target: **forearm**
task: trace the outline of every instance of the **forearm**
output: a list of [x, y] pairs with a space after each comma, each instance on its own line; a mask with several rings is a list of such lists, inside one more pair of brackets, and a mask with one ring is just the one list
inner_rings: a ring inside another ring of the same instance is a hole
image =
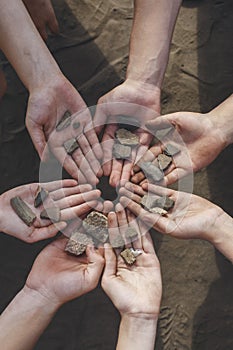
[[148, 319], [144, 318], [134, 317], [124, 315], [121, 320], [118, 337], [117, 350], [132, 350], [132, 348], [135, 350], [141, 350], [143, 349], [150, 350], [154, 349], [154, 345], [155, 341], [157, 324], [157, 318]]
[[0, 317], [0, 339], [1, 347], [5, 350], [29, 350], [33, 348], [38, 339], [50, 322], [58, 308], [58, 306], [51, 303], [39, 294], [24, 287], [16, 296], [4, 311]]
[[1, 34], [0, 39], [0, 47], [16, 71], [22, 81], [29, 90], [29, 91], [39, 86], [49, 79], [56, 77], [60, 70], [34, 25], [24, 5], [21, 0], [0, 0], [1, 9], [0, 12], [0, 30]]
[[155, 85], [160, 88], [162, 83], [168, 60], [170, 45], [174, 27], [182, 0], [135, 0], [135, 6], [134, 21], [131, 35], [129, 64], [127, 71], [127, 79], [138, 80], [146, 83]]

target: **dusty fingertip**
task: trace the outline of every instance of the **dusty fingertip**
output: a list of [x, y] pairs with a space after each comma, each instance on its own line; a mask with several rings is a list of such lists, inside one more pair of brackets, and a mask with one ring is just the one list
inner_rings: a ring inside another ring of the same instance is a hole
[[104, 245], [104, 249], [110, 249], [111, 247], [110, 243], [105, 243]]

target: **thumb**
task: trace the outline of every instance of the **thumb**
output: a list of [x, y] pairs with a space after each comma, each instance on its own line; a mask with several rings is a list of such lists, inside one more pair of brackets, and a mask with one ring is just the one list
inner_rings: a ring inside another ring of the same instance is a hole
[[[33, 125], [30, 123], [26, 123], [27, 128], [33, 143], [41, 159], [45, 157], [44, 156], [43, 153], [46, 147], [46, 141], [43, 129], [42, 127], [35, 124]], [[47, 150], [46, 153], [48, 152]]]
[[91, 282], [92, 288], [96, 287], [96, 285], [97, 285], [104, 266], [104, 259], [99, 252], [99, 251], [94, 248], [94, 246], [89, 245], [88, 247], [87, 245], [86, 253], [88, 264], [88, 272]]
[[116, 255], [115, 254], [110, 244], [105, 244], [104, 247], [105, 266], [102, 283], [104, 283], [104, 280], [116, 275], [117, 263]]

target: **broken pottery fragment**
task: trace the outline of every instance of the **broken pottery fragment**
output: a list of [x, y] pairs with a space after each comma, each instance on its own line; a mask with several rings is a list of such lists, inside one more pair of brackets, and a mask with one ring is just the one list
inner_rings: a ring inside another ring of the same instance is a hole
[[41, 212], [40, 217], [42, 219], [48, 219], [52, 221], [53, 222], [59, 222], [60, 220], [61, 212], [60, 214], [60, 209], [57, 207], [50, 207], [45, 209]]
[[157, 158], [158, 160], [159, 168], [163, 171], [164, 171], [171, 165], [172, 161], [172, 157], [165, 154], [159, 154]]
[[175, 202], [173, 201], [175, 200], [173, 200], [167, 196], [163, 196], [159, 198], [155, 201], [153, 206], [156, 207], [158, 207], [162, 208], [167, 211], [174, 207]]
[[143, 162], [139, 164], [141, 165], [140, 166], [146, 176], [150, 178], [154, 181], [157, 182], [161, 181], [164, 177], [164, 175], [162, 171], [156, 166], [150, 162]]
[[67, 153], [67, 154], [72, 155], [72, 154], [75, 150], [79, 148], [79, 146], [75, 138], [71, 138], [73, 139], [70, 139], [66, 141], [65, 141], [63, 145]]
[[88, 244], [93, 245], [93, 241], [92, 238], [83, 233], [76, 231], [74, 232], [73, 232], [65, 248], [65, 251], [78, 256], [84, 253]]
[[10, 203], [13, 209], [18, 216], [26, 225], [30, 227], [36, 219], [36, 215], [24, 201], [18, 195], [10, 200]]
[[158, 207], [155, 207], [151, 208], [148, 210], [152, 213], [158, 214], [163, 216], [167, 214], [168, 212], [162, 208]]
[[116, 117], [118, 118], [117, 119], [119, 128], [128, 129], [126, 130], [133, 131], [137, 129], [141, 126], [139, 121], [136, 119], [132, 117], [121, 115]]
[[116, 234], [118, 235], [114, 235], [113, 238], [110, 234], [109, 236], [109, 239], [110, 243], [113, 248], [120, 248], [124, 247], [125, 243], [123, 237], [122, 238], [121, 234]]
[[156, 206], [156, 201], [157, 203], [158, 196], [153, 195], [149, 195], [148, 194], [144, 195], [141, 199], [140, 204], [144, 206], [147, 210], [148, 209], [152, 208]]
[[117, 159], [128, 159], [131, 155], [131, 147], [122, 145], [117, 143], [115, 143], [113, 147], [113, 156]]
[[48, 196], [49, 194], [49, 192], [45, 189], [39, 185], [37, 189], [37, 191], [35, 195], [34, 204], [35, 208], [39, 207], [44, 201]]
[[125, 263], [129, 265], [133, 265], [135, 263], [136, 259], [136, 258], [132, 251], [130, 250], [132, 249], [126, 248], [127, 249], [123, 250], [120, 254], [123, 259], [124, 259]]
[[68, 111], [66, 111], [61, 119], [58, 123], [55, 130], [60, 131], [68, 127], [71, 123], [71, 113]]
[[95, 211], [92, 211], [83, 221], [83, 226], [87, 233], [91, 235], [93, 237], [98, 241], [104, 243], [107, 241], [108, 237], [108, 221], [107, 217], [103, 214]]
[[164, 150], [164, 153], [169, 156], [173, 156], [179, 153], [181, 151], [178, 148], [171, 144], [167, 144]]
[[116, 132], [116, 137], [120, 144], [128, 146], [135, 146], [139, 144], [139, 137], [131, 132], [125, 129], [118, 129]]
[[73, 125], [73, 129], [78, 129], [80, 126], [81, 125], [79, 121], [75, 121], [74, 123], [73, 121], [72, 127]]

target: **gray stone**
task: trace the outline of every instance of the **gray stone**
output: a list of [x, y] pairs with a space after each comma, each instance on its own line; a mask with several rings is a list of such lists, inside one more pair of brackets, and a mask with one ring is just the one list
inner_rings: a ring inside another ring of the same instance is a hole
[[116, 131], [116, 137], [120, 144], [128, 146], [137, 146], [139, 143], [139, 137], [130, 131], [121, 128]]
[[66, 141], [65, 141], [63, 145], [67, 153], [67, 154], [72, 155], [72, 154], [75, 150], [79, 148], [79, 146], [75, 138], [72, 138], [70, 139]]
[[117, 143], [115, 143], [113, 147], [113, 156], [117, 159], [129, 159], [131, 155], [131, 147], [122, 145]]
[[139, 121], [136, 119], [132, 117], [128, 116], [121, 115], [116, 117], [116, 120], [117, 118], [119, 128], [121, 128], [126, 129], [130, 131], [134, 131], [139, 128], [140, 128], [141, 125]]
[[173, 156], [179, 153], [181, 151], [178, 148], [171, 144], [167, 144], [164, 150], [164, 153], [169, 156]]
[[164, 171], [171, 165], [172, 161], [172, 157], [165, 154], [159, 154], [157, 158], [158, 160], [159, 168], [163, 171]]
[[66, 111], [61, 119], [58, 123], [56, 127], [56, 131], [61, 131], [66, 128], [71, 124], [71, 113], [68, 111]]
[[144, 162], [140, 163], [140, 166], [146, 176], [156, 182], [157, 182], [161, 181], [164, 177], [164, 175], [162, 171], [156, 166], [150, 162]]

